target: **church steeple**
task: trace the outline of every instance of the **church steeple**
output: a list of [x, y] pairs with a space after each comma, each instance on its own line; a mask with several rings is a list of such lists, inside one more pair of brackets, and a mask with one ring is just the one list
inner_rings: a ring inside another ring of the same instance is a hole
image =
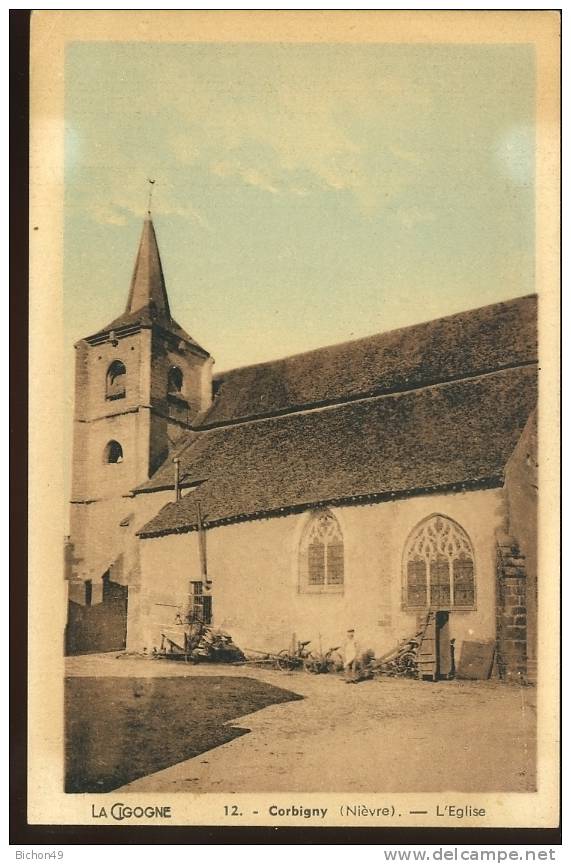
[[145, 218], [129, 292], [126, 313], [134, 313], [144, 308], [150, 307], [160, 316], [171, 318], [167, 293], [154, 226], [149, 213]]
[[100, 342], [108, 338], [110, 333], [115, 337], [120, 336], [128, 327], [153, 328], [158, 327], [185, 343], [204, 357], [209, 357], [208, 353], [172, 318], [156, 235], [150, 211], [148, 211], [144, 221], [126, 306], [125, 312], [87, 339]]
[[[80, 578], [93, 581], [93, 599], [102, 586], [101, 576], [113, 568], [130, 567], [125, 528], [133, 517], [131, 491], [151, 477], [177, 445], [181, 436], [191, 429], [195, 418], [210, 407], [212, 400], [212, 359], [171, 316], [163, 272], [153, 223], [149, 212], [144, 222], [130, 287], [126, 311], [100, 330], [76, 343], [76, 373], [71, 535]], [[93, 502], [97, 502], [97, 519], [93, 519]], [[125, 284], [117, 296], [124, 295]], [[130, 578], [125, 569], [123, 579]]]

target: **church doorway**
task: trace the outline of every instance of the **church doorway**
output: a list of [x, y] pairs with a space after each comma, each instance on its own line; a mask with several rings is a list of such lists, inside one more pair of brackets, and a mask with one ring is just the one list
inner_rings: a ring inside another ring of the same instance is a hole
[[437, 680], [448, 679], [454, 675], [454, 663], [450, 633], [449, 610], [438, 610], [431, 610], [426, 619], [426, 624], [419, 650], [419, 667], [420, 677], [424, 680]]
[[452, 673], [452, 662], [449, 617], [450, 613], [447, 611], [438, 611], [435, 616], [436, 620], [436, 635], [437, 657], [436, 679], [448, 679]]

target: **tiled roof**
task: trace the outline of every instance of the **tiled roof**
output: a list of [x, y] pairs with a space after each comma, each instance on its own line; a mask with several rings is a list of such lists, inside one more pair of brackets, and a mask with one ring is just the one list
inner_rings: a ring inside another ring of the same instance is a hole
[[216, 397], [211, 408], [196, 421], [196, 427], [207, 428], [252, 418], [287, 413], [307, 407], [330, 404], [370, 395], [403, 391], [444, 381], [472, 376], [533, 361], [537, 358], [536, 316], [538, 302], [533, 294], [525, 297], [480, 308], [448, 317], [289, 357], [284, 359], [228, 371], [215, 378]]
[[[197, 488], [162, 509], [139, 533], [143, 536], [154, 536], [196, 528], [196, 501], [200, 501], [203, 519], [207, 525], [286, 512], [325, 502], [339, 503], [412, 494], [433, 490], [502, 484], [505, 465], [536, 402], [536, 369], [533, 364], [393, 395], [377, 396], [283, 416], [230, 425], [196, 434], [187, 448], [180, 452], [181, 479], [185, 482], [204, 480]], [[163, 488], [173, 483], [173, 465], [169, 460], [142, 489]], [[514, 344], [514, 352], [522, 358], [522, 351]], [[507, 350], [501, 359], [508, 360]]]
[[152, 306], [148, 306], [133, 312], [125, 312], [96, 333], [86, 339], [87, 341], [98, 340], [102, 341], [112, 331], [116, 331], [119, 336], [123, 328], [137, 327], [146, 328], [157, 327], [171, 334], [193, 346], [205, 356], [209, 356], [207, 351], [200, 346], [174, 319], [165, 317], [164, 313], [160, 313]]

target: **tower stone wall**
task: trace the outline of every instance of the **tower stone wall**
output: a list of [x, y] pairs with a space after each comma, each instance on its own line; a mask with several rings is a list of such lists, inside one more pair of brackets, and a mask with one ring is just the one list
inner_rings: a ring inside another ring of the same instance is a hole
[[[102, 576], [124, 585], [135, 583], [138, 571], [136, 529], [166, 502], [163, 495], [131, 496], [132, 490], [149, 479], [170, 455], [182, 435], [189, 429], [194, 418], [210, 404], [213, 360], [171, 317], [155, 233], [150, 219], [145, 219], [125, 313], [99, 332], [82, 340], [75, 346], [76, 368], [71, 510], [69, 549], [71, 589], [75, 601], [97, 603], [102, 599]], [[80, 585], [90, 582], [87, 593]]]
[[[150, 403], [151, 340], [149, 331], [143, 330], [120, 339], [114, 338], [99, 344], [91, 344], [84, 340], [76, 347], [76, 401], [72, 482], [72, 501], [90, 501], [122, 494], [149, 478], [150, 422], [143, 406]], [[108, 369], [114, 361], [122, 361], [126, 370], [124, 378], [125, 395], [120, 398], [107, 398], [106, 385]], [[122, 462], [107, 463], [105, 449], [110, 441], [118, 441], [123, 451]]]

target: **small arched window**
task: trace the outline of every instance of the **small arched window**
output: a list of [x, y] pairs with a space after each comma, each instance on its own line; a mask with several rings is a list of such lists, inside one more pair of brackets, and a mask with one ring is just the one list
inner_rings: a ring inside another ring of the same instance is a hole
[[168, 375], [168, 394], [176, 394], [182, 392], [183, 382], [183, 374], [180, 368], [176, 366], [171, 366]]
[[434, 515], [421, 523], [413, 530], [405, 547], [404, 564], [404, 605], [409, 608], [458, 609], [469, 609], [475, 606], [474, 555], [472, 545], [466, 532], [455, 521], [440, 515]]
[[344, 583], [344, 547], [342, 533], [338, 522], [334, 515], [328, 510], [323, 510], [312, 514], [304, 531], [300, 546], [300, 592], [342, 592]]
[[108, 464], [116, 464], [123, 461], [123, 450], [119, 442], [111, 439], [106, 446], [104, 453], [104, 462]]
[[116, 360], [111, 363], [108, 369], [106, 379], [106, 398], [110, 400], [115, 399], [124, 398], [126, 391], [125, 387], [126, 375], [126, 368], [122, 361]]

